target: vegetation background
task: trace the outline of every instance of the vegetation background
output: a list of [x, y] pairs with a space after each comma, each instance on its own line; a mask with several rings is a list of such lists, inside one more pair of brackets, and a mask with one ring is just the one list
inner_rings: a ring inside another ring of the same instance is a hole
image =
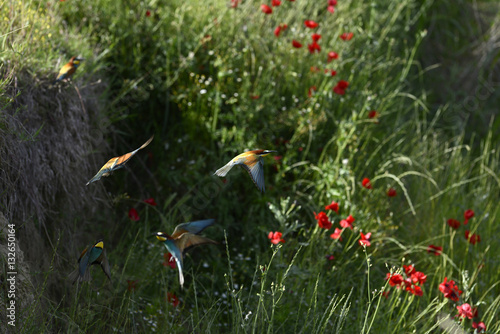
[[[410, 333], [473, 332], [472, 323], [483, 321], [489, 333], [500, 333], [500, 226], [499, 109], [500, 95], [500, 9], [497, 1], [433, 0], [339, 0], [331, 14], [327, 1], [283, 0], [266, 15], [260, 6], [271, 1], [182, 0], [116, 1], [93, 0], [40, 1], [0, 0], [0, 212], [0, 247], [6, 246], [7, 222], [17, 225], [17, 327], [7, 326], [4, 310], [0, 315], [0, 330], [9, 333], [147, 333], [151, 332], [318, 333]], [[165, 249], [151, 234], [157, 231], [171, 232], [178, 223], [215, 217], [217, 223], [202, 234], [222, 244], [195, 249], [185, 259], [185, 287], [180, 289], [176, 269], [169, 267]], [[258, 148], [278, 150], [277, 155], [265, 157], [266, 194], [260, 194], [243, 170], [233, 170], [223, 182], [211, 174], [240, 152]], [[92, 268], [93, 282], [76, 286], [67, 280], [83, 247], [103, 237], [114, 281], [108, 282], [99, 268]], [[155, 139], [120, 171], [87, 187], [86, 183], [108, 159], [139, 147], [154, 133]], [[387, 272], [404, 274], [403, 265], [411, 265], [427, 275], [420, 297], [388, 284]], [[74, 54], [86, 58], [70, 82], [52, 85], [57, 72]], [[457, 302], [444, 297], [439, 286], [446, 279], [454, 281], [463, 292]], [[355, 218], [354, 229], [343, 229], [341, 241], [329, 237], [349, 214]], [[467, 303], [478, 309], [477, 318], [459, 320], [457, 307]], [[446, 223], [451, 217], [460, 221], [468, 208], [476, 213], [467, 225], [454, 229]], [[323, 210], [334, 225], [328, 230], [320, 227], [314, 216]], [[312, 32], [320, 35], [321, 52], [308, 52]], [[267, 234], [280, 231], [285, 243], [272, 245]], [[343, 96], [332, 91], [341, 79], [350, 83]], [[359, 246], [360, 232], [371, 233], [370, 247]], [[473, 245], [463, 236], [466, 229], [482, 237]], [[430, 244], [443, 247], [438, 257], [427, 251]], [[7, 287], [2, 284], [0, 306], [5, 309]], [[334, 201], [340, 205], [338, 214], [323, 207]], [[320, 26], [309, 30], [303, 21], [315, 20]], [[288, 26], [278, 37], [273, 33], [282, 23]], [[363, 178], [370, 178], [372, 189], [362, 187]], [[328, 63], [328, 52], [334, 51], [340, 56]], [[129, 217], [130, 209], [137, 209], [138, 221]], [[344, 41], [338, 36], [351, 32], [354, 38]], [[293, 48], [292, 39], [303, 43], [303, 48]], [[396, 189], [396, 197], [386, 195], [389, 188]], [[152, 197], [157, 205], [143, 202]], [[5, 282], [6, 265], [0, 280]]]

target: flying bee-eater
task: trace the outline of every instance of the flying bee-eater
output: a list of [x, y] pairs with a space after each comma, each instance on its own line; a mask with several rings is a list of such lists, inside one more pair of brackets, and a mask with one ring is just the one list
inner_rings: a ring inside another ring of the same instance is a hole
[[90, 245], [85, 248], [82, 252], [78, 260], [78, 268], [70, 274], [69, 278], [73, 281], [73, 284], [78, 281], [78, 282], [89, 281], [91, 280], [90, 269], [91, 265], [99, 264], [111, 283], [111, 278], [110, 269], [105, 250], [103, 240], [98, 240], [94, 245]]
[[226, 175], [233, 166], [238, 165], [244, 168], [249, 174], [251, 178], [257, 187], [262, 193], [265, 192], [264, 176], [264, 172], [263, 168], [264, 162], [262, 157], [277, 151], [269, 150], [255, 150], [242, 153], [235, 157], [224, 166], [216, 171], [214, 174], [221, 177], [227, 176]]
[[182, 289], [184, 283], [183, 268], [183, 254], [189, 249], [195, 246], [209, 243], [214, 244], [218, 244], [216, 241], [197, 235], [206, 228], [214, 224], [215, 220], [213, 219], [206, 220], [196, 221], [181, 224], [176, 227], [171, 236], [163, 232], [158, 232], [155, 234], [157, 239], [164, 243], [165, 246], [175, 259], [179, 273], [179, 281]]
[[83, 58], [78, 58], [80, 57], [73, 56], [68, 63], [63, 66], [59, 72], [59, 73], [56, 79], [53, 83], [55, 83], [64, 79], [70, 78], [76, 70], [80, 64], [80, 62], [84, 60]]
[[140, 150], [144, 148], [152, 141], [154, 136], [151, 136], [142, 146], [135, 150], [124, 155], [110, 159], [98, 172], [93, 178], [88, 181], [86, 185], [87, 185], [98, 180], [104, 176], [108, 176], [114, 171], [123, 167], [128, 160]]

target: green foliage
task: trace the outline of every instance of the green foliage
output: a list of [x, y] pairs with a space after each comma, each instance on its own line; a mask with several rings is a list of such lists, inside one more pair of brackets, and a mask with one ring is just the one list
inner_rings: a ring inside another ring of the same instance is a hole
[[[487, 120], [482, 136], [475, 139], [462, 131], [450, 131], [446, 125], [449, 108], [444, 103], [436, 106], [424, 83], [427, 74], [419, 61], [429, 25], [439, 19], [427, 15], [437, 8], [455, 23], [462, 12], [451, 12], [432, 1], [340, 1], [333, 15], [326, 11], [326, 2], [285, 1], [269, 15], [264, 15], [256, 1], [244, 1], [234, 10], [220, 0], [196, 1], [67, 1], [46, 7], [22, 4], [37, 23], [30, 28], [36, 35], [36, 47], [28, 45], [29, 36], [22, 20], [11, 20], [10, 34], [3, 36], [5, 45], [17, 44], [24, 59], [11, 52], [2, 56], [40, 69], [34, 73], [54, 72], [47, 62], [55, 58], [54, 49], [68, 55], [80, 52], [88, 58], [88, 69], [109, 81], [104, 101], [113, 132], [126, 139], [118, 143], [117, 151], [128, 152], [154, 132], [155, 140], [129, 163], [128, 168], [100, 181], [111, 195], [104, 210], [112, 210], [113, 222], [101, 221], [82, 232], [103, 235], [112, 267], [113, 284], [109, 284], [100, 270], [93, 270], [94, 282], [65, 290], [63, 301], [47, 296], [50, 307], [43, 324], [46, 331], [87, 332], [189, 332], [280, 333], [302, 332], [325, 333], [434, 332], [456, 313], [457, 304], [469, 303], [479, 309], [479, 317], [492, 333], [500, 329], [500, 321], [495, 311], [499, 306], [498, 253], [499, 187], [498, 122]], [[165, 248], [150, 235], [157, 231], [170, 232], [183, 221], [216, 217], [218, 223], [202, 234], [225, 243], [218, 246], [204, 245], [192, 251], [184, 260], [186, 281], [184, 291], [179, 287], [176, 270], [169, 267]], [[265, 157], [266, 194], [260, 195], [246, 173], [235, 168], [224, 181], [210, 174], [237, 154], [253, 148], [277, 149], [277, 155]], [[386, 273], [403, 273], [402, 266], [412, 264], [427, 275], [422, 297], [388, 285]], [[463, 293], [459, 303], [444, 298], [438, 287], [445, 277], [455, 280]], [[306, 18], [319, 22], [321, 53], [310, 54], [307, 49], [313, 31], [304, 27]], [[450, 218], [461, 220], [466, 208], [476, 211], [468, 225], [455, 231], [445, 223]], [[344, 228], [341, 241], [329, 237], [348, 215], [355, 217], [354, 229]], [[319, 227], [314, 216], [324, 210], [334, 226], [328, 231]], [[271, 245], [267, 236], [270, 231], [282, 231], [285, 243]], [[350, 82], [345, 95], [337, 95], [332, 89], [340, 79]], [[473, 246], [464, 237], [465, 228], [481, 236], [482, 241]], [[359, 246], [360, 232], [371, 233], [371, 247]], [[125, 215], [132, 206], [139, 211], [140, 221], [132, 221]], [[440, 257], [427, 253], [430, 243], [444, 248]], [[340, 203], [339, 214], [323, 209], [334, 200]], [[272, 31], [283, 22], [289, 27], [277, 38]], [[351, 42], [337, 38], [343, 32], [354, 32]], [[445, 47], [457, 48], [457, 38], [443, 41]], [[326, 61], [329, 50], [341, 55], [338, 60]], [[159, 206], [150, 206], [142, 200], [153, 196]], [[372, 189], [361, 187], [365, 176], [371, 179]], [[292, 39], [304, 43], [303, 49], [292, 48]], [[389, 188], [395, 188], [398, 196], [391, 198], [385, 194]], [[51, 49], [46, 58], [40, 59], [40, 49]], [[459, 326], [471, 332], [468, 319]], [[380, 114], [375, 119], [367, 116], [373, 109]], [[60, 29], [41, 30], [58, 23]], [[2, 15], [14, 15], [4, 7]]]

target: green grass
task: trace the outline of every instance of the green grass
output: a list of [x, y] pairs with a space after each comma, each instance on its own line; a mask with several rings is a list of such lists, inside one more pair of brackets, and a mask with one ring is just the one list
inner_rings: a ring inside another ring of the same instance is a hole
[[[451, 331], [441, 322], [457, 314], [456, 306], [467, 302], [478, 309], [478, 317], [492, 333], [500, 331], [498, 312], [500, 298], [498, 225], [500, 192], [498, 120], [489, 100], [481, 102], [490, 118], [475, 117], [484, 109], [470, 111], [468, 116], [449, 121], [465, 100], [443, 94], [427, 52], [437, 33], [445, 50], [470, 50], [472, 36], [482, 35], [473, 18], [451, 9], [451, 2], [417, 1], [339, 1], [334, 15], [326, 11], [327, 2], [285, 1], [269, 15], [262, 14], [259, 2], [245, 1], [232, 10], [226, 1], [112, 1], [68, 1], [47, 4], [40, 2], [13, 2], [18, 11], [2, 5], [3, 51], [0, 56], [7, 79], [0, 86], [3, 109], [9, 100], [3, 96], [17, 72], [27, 72], [45, 86], [71, 55], [82, 54], [86, 60], [74, 79], [76, 86], [87, 86], [100, 77], [109, 87], [102, 94], [103, 115], [88, 120], [112, 141], [112, 153], [103, 146], [92, 148], [112, 156], [131, 151], [155, 133], [155, 140], [128, 163], [126, 168], [88, 187], [104, 188], [108, 195], [95, 198], [98, 214], [74, 212], [70, 221], [55, 217], [49, 234], [54, 238], [70, 228], [92, 240], [103, 236], [112, 268], [113, 283], [109, 283], [99, 268], [93, 268], [93, 282], [72, 287], [64, 278], [74, 269], [77, 254], [86, 246], [67, 239], [49, 252], [54, 260], [49, 267], [38, 267], [36, 301], [46, 312], [30, 312], [19, 332], [111, 333], [176, 332], [286, 333], [297, 332], [326, 333], [430, 333]], [[194, 249], [184, 260], [186, 283], [181, 290], [176, 269], [163, 265], [165, 249], [151, 234], [157, 231], [171, 232], [179, 222], [216, 217], [217, 223], [202, 234], [222, 244]], [[211, 174], [237, 154], [253, 148], [275, 149], [279, 158], [265, 157], [266, 194], [261, 195], [243, 170], [232, 170], [225, 183]], [[404, 273], [403, 266], [411, 264], [427, 275], [420, 297], [388, 285], [386, 273]], [[303, 26], [306, 18], [319, 22], [321, 53], [312, 55], [306, 50], [313, 31]], [[463, 292], [458, 303], [444, 298], [438, 287], [445, 277], [454, 280]], [[334, 200], [340, 203], [339, 214], [326, 211], [334, 226], [328, 231], [319, 227], [314, 217]], [[355, 218], [354, 228], [342, 231], [342, 242], [329, 236], [349, 214]], [[476, 212], [469, 224], [453, 231], [446, 222], [450, 217], [462, 221], [465, 209]], [[267, 237], [270, 231], [282, 231], [285, 243], [272, 246]], [[331, 90], [340, 79], [350, 82], [345, 95], [337, 95]], [[463, 237], [466, 229], [481, 236], [481, 241], [473, 246]], [[372, 232], [370, 247], [358, 244], [360, 233]], [[444, 248], [438, 257], [426, 251], [430, 243]], [[272, 32], [281, 22], [289, 26], [278, 39]], [[126, 213], [133, 207], [139, 211], [140, 221], [131, 221]], [[471, 333], [471, 319], [454, 323]], [[343, 32], [354, 32], [354, 39], [345, 42], [338, 37]], [[328, 51], [338, 52], [340, 58], [327, 63]], [[460, 20], [464, 28], [458, 31], [462, 39], [452, 38]], [[175, 294], [180, 304], [173, 306], [166, 294]], [[370, 177], [372, 189], [362, 188], [361, 181]], [[153, 207], [142, 201], [151, 196], [159, 205]], [[291, 46], [293, 38], [305, 45], [299, 50]], [[385, 192], [394, 187], [398, 195], [391, 199]], [[325, 68], [338, 71], [335, 77], [322, 73]], [[381, 115], [374, 120], [367, 117], [372, 109]], [[99, 127], [99, 119], [109, 119], [109, 125]], [[95, 196], [91, 191], [70, 196]], [[488, 100], [500, 96], [494, 88]], [[96, 171], [105, 162], [96, 161]], [[74, 254], [61, 253], [70, 247]], [[137, 281], [134, 289], [127, 281]], [[308, 97], [311, 86], [317, 90]]]

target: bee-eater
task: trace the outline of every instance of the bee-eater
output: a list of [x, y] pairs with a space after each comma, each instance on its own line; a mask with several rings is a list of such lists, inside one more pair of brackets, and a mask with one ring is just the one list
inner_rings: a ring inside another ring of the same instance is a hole
[[55, 83], [64, 79], [71, 77], [72, 75], [76, 70], [80, 64], [80, 62], [84, 60], [83, 58], [79, 58], [75, 56], [73, 56], [68, 63], [63, 66], [59, 72], [59, 73], [56, 79], [53, 83]]
[[206, 220], [196, 221], [177, 225], [171, 236], [163, 232], [156, 232], [156, 238], [164, 243], [165, 246], [175, 259], [179, 272], [179, 280], [182, 289], [184, 283], [183, 268], [183, 256], [186, 251], [191, 248], [198, 245], [210, 243], [214, 244], [218, 244], [216, 241], [197, 235], [206, 228], [214, 224], [215, 220], [213, 219]]
[[251, 178], [257, 187], [261, 192], [265, 192], [264, 176], [264, 172], [263, 168], [264, 162], [262, 157], [277, 151], [267, 150], [255, 150], [242, 153], [235, 157], [224, 166], [216, 171], [214, 174], [221, 177], [227, 176], [226, 175], [233, 166], [238, 165], [244, 168], [249, 174]]
[[98, 172], [93, 178], [88, 181], [86, 185], [87, 185], [98, 180], [104, 176], [108, 176], [114, 171], [123, 167], [128, 160], [140, 150], [146, 147], [152, 140], [154, 136], [150, 136], [152, 137], [140, 147], [137, 149], [124, 155], [110, 159]]
[[73, 282], [73, 285], [77, 281], [79, 282], [91, 280], [90, 269], [91, 265], [99, 264], [106, 275], [111, 282], [111, 277], [109, 264], [106, 255], [106, 251], [102, 240], [98, 240], [94, 245], [90, 245], [85, 248], [82, 252], [78, 260], [78, 267], [75, 271], [71, 273], [69, 277]]

